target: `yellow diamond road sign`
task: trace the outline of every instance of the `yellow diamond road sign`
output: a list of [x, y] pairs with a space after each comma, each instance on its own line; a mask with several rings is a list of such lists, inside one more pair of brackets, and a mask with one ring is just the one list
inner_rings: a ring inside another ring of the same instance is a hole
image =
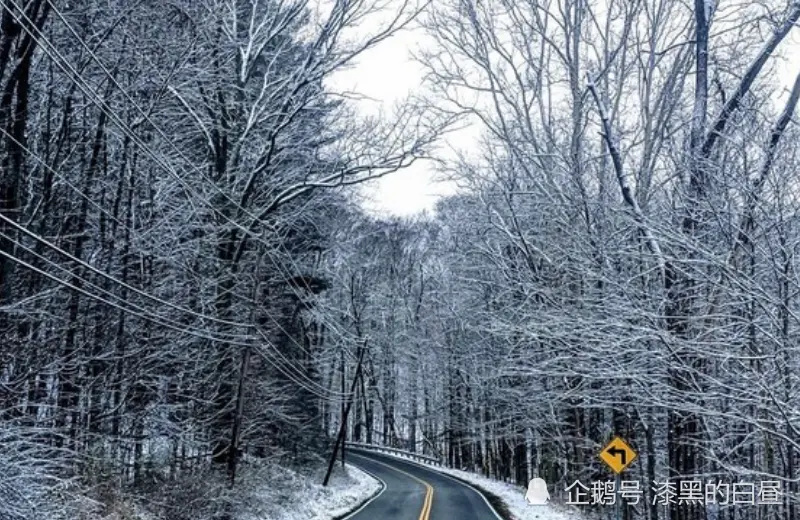
[[620, 437], [615, 437], [612, 441], [607, 444], [599, 454], [600, 459], [613, 471], [617, 474], [621, 473], [630, 466], [637, 457], [637, 453]]

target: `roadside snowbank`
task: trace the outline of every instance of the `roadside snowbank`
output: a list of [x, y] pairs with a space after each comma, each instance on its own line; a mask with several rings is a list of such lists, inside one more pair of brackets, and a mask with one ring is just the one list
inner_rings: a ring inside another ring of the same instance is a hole
[[247, 508], [239, 514], [237, 520], [332, 520], [340, 517], [357, 508], [367, 500], [380, 491], [381, 483], [355, 466], [347, 465], [343, 470], [338, 463], [327, 487], [322, 487], [321, 478], [311, 478], [307, 475], [301, 475], [285, 468], [279, 485], [273, 480], [265, 487], [252, 494]]

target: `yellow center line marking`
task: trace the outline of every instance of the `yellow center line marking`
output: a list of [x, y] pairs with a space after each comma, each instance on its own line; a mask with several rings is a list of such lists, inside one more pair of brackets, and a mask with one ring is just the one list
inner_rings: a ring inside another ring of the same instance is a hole
[[430, 512], [432, 504], [433, 494], [434, 490], [433, 486], [424, 480], [403, 470], [368, 457], [364, 457], [369, 459], [370, 461], [378, 464], [403, 474], [412, 479], [418, 482], [424, 486], [426, 490], [426, 494], [422, 509], [418, 520], [429, 520]]
[[423, 481], [426, 487], [426, 496], [424, 505], [420, 515], [419, 520], [429, 520], [430, 512], [432, 504], [433, 491], [433, 487], [428, 483]]

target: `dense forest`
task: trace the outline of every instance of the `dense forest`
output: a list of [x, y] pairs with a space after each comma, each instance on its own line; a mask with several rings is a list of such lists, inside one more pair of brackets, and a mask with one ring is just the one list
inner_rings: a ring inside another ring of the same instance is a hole
[[[325, 464], [346, 409], [345, 438], [438, 456], [448, 464], [523, 485], [538, 475], [557, 487], [609, 478], [596, 453], [616, 434], [637, 448], [640, 459], [627, 475], [646, 483], [682, 478], [727, 482], [779, 481], [783, 491], [779, 505], [720, 509], [694, 504], [655, 505], [649, 484], [641, 503], [623, 508], [623, 520], [794, 520], [800, 516], [800, 200], [797, 195], [799, 75], [785, 81], [785, 68], [797, 74], [798, 0], [733, 1], [621, 0], [335, 0], [319, 3], [302, 0], [2, 0], [0, 48], [0, 520], [80, 518], [122, 496], [208, 496], [212, 474], [233, 494], [244, 466], [263, 461], [294, 467]], [[459, 184], [459, 194], [441, 199], [433, 213], [413, 218], [374, 216], [359, 209], [355, 186], [438, 155], [439, 145], [460, 124], [480, 128], [480, 141], [467, 153], [438, 162], [440, 175]], [[393, 110], [369, 117], [359, 112], [353, 94], [333, 89], [331, 79], [400, 31], [414, 29], [431, 40], [416, 58], [426, 71], [423, 86]], [[215, 518], [200, 507], [185, 518]]]

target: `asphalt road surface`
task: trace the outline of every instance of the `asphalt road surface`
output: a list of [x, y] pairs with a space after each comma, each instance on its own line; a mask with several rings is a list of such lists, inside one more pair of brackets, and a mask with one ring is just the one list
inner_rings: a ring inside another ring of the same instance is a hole
[[378, 496], [364, 507], [346, 518], [352, 520], [502, 520], [477, 491], [438, 472], [389, 456], [358, 450], [348, 450], [347, 460], [383, 481], [384, 489]]

